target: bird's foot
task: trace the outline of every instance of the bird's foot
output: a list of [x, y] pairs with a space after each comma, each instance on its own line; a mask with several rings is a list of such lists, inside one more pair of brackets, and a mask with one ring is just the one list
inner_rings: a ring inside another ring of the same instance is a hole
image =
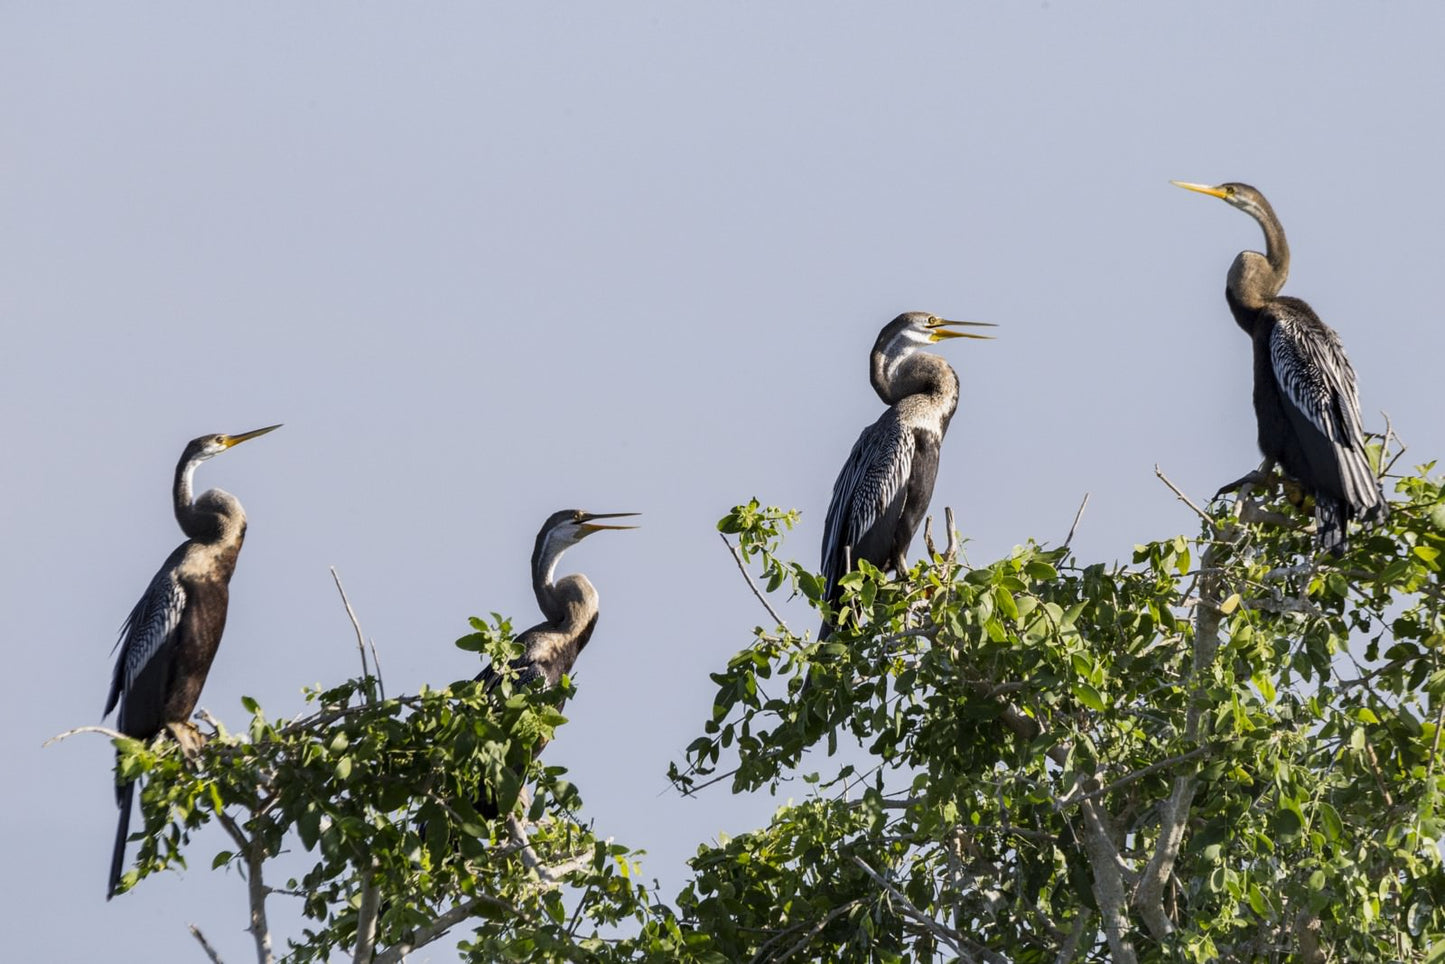
[[166, 725], [167, 730], [180, 746], [184, 755], [188, 759], [194, 759], [204, 744], [205, 739], [196, 726], [188, 721], [184, 722], [173, 722]]
[[1246, 486], [1260, 488], [1267, 492], [1272, 491], [1276, 480], [1271, 471], [1262, 471], [1257, 469], [1250, 472], [1238, 479], [1221, 487], [1214, 495], [1215, 501], [1227, 494], [1234, 493]]

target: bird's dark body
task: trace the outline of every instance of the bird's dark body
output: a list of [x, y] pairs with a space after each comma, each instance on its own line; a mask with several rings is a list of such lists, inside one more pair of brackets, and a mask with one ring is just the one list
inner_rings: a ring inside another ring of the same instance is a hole
[[1287, 313], [1312, 337], [1323, 340], [1335, 336], [1305, 302], [1294, 297], [1280, 297], [1261, 309], [1252, 311], [1237, 304], [1232, 297], [1228, 299], [1237, 323], [1251, 336], [1254, 374], [1253, 401], [1257, 422], [1257, 442], [1262, 455], [1278, 463], [1287, 476], [1296, 481], [1311, 495], [1322, 495], [1339, 500], [1347, 498], [1338, 460], [1329, 441], [1282, 393], [1274, 367], [1271, 344], [1280, 315]]
[[1241, 251], [1230, 265], [1225, 294], [1236, 323], [1251, 337], [1254, 372], [1253, 398], [1260, 451], [1315, 500], [1319, 545], [1337, 556], [1345, 550], [1347, 524], [1352, 518], [1377, 519], [1388, 512], [1383, 493], [1366, 457], [1355, 375], [1339, 337], [1303, 300], [1279, 294], [1289, 274], [1290, 252], [1282, 225], [1264, 196], [1250, 185], [1234, 182], [1213, 186], [1175, 182], [1178, 186], [1219, 198], [1250, 215], [1262, 227], [1267, 252]]
[[[835, 604], [841, 595], [839, 580], [862, 559], [885, 571], [903, 572], [912, 539], [925, 518], [935, 485], [942, 442], [958, 404], [959, 384], [956, 373], [942, 357], [920, 351], [920, 347], [937, 338], [941, 325], [973, 323], [946, 322], [923, 313], [907, 313], [896, 318], [879, 333], [870, 356], [870, 381], [881, 400], [889, 406], [872, 425], [863, 430], [838, 475], [825, 519], [821, 558], [826, 600]], [[829, 637], [833, 627], [825, 622], [820, 629], [820, 639]]]
[[[246, 533], [245, 512], [236, 498], [219, 489], [208, 490], [192, 501], [191, 476], [200, 463], [231, 446], [278, 427], [274, 426], [237, 436], [205, 436], [189, 442], [177, 466], [173, 494], [176, 520], [189, 538], [169, 555], [126, 620], [118, 645], [119, 651], [103, 716], [118, 708], [117, 727], [122, 733], [140, 740], [151, 740], [168, 727], [188, 727], [224, 633], [229, 601], [229, 586]], [[120, 811], [107, 894], [112, 897], [121, 876], [135, 781], [124, 781], [115, 786]]]

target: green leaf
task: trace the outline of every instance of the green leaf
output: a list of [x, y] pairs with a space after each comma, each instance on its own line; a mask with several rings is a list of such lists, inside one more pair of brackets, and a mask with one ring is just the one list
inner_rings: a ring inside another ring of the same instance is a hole
[[1099, 691], [1087, 683], [1075, 682], [1072, 687], [1072, 692], [1079, 701], [1091, 709], [1102, 712], [1105, 708], [1105, 702]]

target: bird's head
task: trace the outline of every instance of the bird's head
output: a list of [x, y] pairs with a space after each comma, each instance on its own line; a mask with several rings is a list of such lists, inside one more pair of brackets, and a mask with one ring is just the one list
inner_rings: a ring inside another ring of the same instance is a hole
[[974, 332], [953, 330], [959, 327], [996, 327], [991, 323], [947, 320], [925, 312], [907, 312], [898, 316], [881, 330], [874, 346], [874, 352], [896, 362], [928, 345], [950, 338], [989, 339], [993, 336]]
[[278, 424], [236, 435], [216, 434], [202, 436], [192, 440], [187, 446], [182, 457], [182, 462], [199, 462], [207, 460], [240, 443], [273, 431], [282, 426]]
[[1273, 212], [1263, 194], [1253, 186], [1237, 182], [1229, 182], [1214, 186], [1179, 181], [1175, 180], [1170, 182], [1181, 188], [1221, 199], [1227, 203], [1249, 214], [1258, 221], [1273, 218]]
[[558, 551], [572, 546], [587, 536], [599, 531], [634, 529], [638, 526], [616, 524], [596, 521], [601, 520], [634, 517], [640, 513], [592, 513], [577, 509], [568, 509], [552, 513], [539, 533], [539, 542], [545, 544], [549, 543]]

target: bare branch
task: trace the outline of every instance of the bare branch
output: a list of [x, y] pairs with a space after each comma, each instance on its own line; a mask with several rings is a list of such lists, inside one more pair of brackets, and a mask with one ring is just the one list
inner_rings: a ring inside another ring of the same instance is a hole
[[66, 739], [76, 734], [90, 732], [99, 733], [113, 739], [131, 739], [127, 735], [113, 729], [96, 725], [88, 725], [70, 729], [47, 740], [42, 743], [42, 748]]
[[367, 660], [365, 640], [359, 621], [350, 603], [335, 566], [331, 566], [330, 571], [356, 635], [358, 649], [362, 666], [362, 678], [371, 675]]
[[945, 506], [945, 522], [948, 532], [948, 537], [944, 554], [945, 559], [951, 562], [956, 558], [959, 548], [958, 537], [953, 510], [950, 506]]
[[937, 552], [932, 531], [932, 515], [930, 514], [925, 518], [924, 531], [924, 540], [926, 549], [931, 559], [936, 556]]
[[187, 925], [190, 932], [200, 944], [203, 949], [213, 964], [223, 964], [223, 961], [215, 950], [209, 943], [198, 927], [193, 923]]
[[381, 700], [385, 700], [385, 687], [379, 662], [379, 657], [375, 643], [374, 638], [368, 640], [369, 648], [371, 652], [372, 662], [379, 692]]
[[1196, 504], [1178, 487], [1165, 475], [1156, 462], [1154, 469], [1156, 475], [1176, 496], [1180, 500], [1188, 506], [1209, 526], [1213, 526], [1214, 520]]
[[1090, 493], [1086, 492], [1073, 520], [1067, 536], [1063, 543], [1064, 549], [1069, 547], [1088, 503], [1090, 497]]
[[720, 538], [729, 549], [745, 581], [756, 597], [775, 621], [776, 625], [787, 629], [787, 624], [773, 609], [764, 596], [758, 589], [748, 573], [744, 562], [737, 548], [727, 538], [725, 534], [719, 533]]

